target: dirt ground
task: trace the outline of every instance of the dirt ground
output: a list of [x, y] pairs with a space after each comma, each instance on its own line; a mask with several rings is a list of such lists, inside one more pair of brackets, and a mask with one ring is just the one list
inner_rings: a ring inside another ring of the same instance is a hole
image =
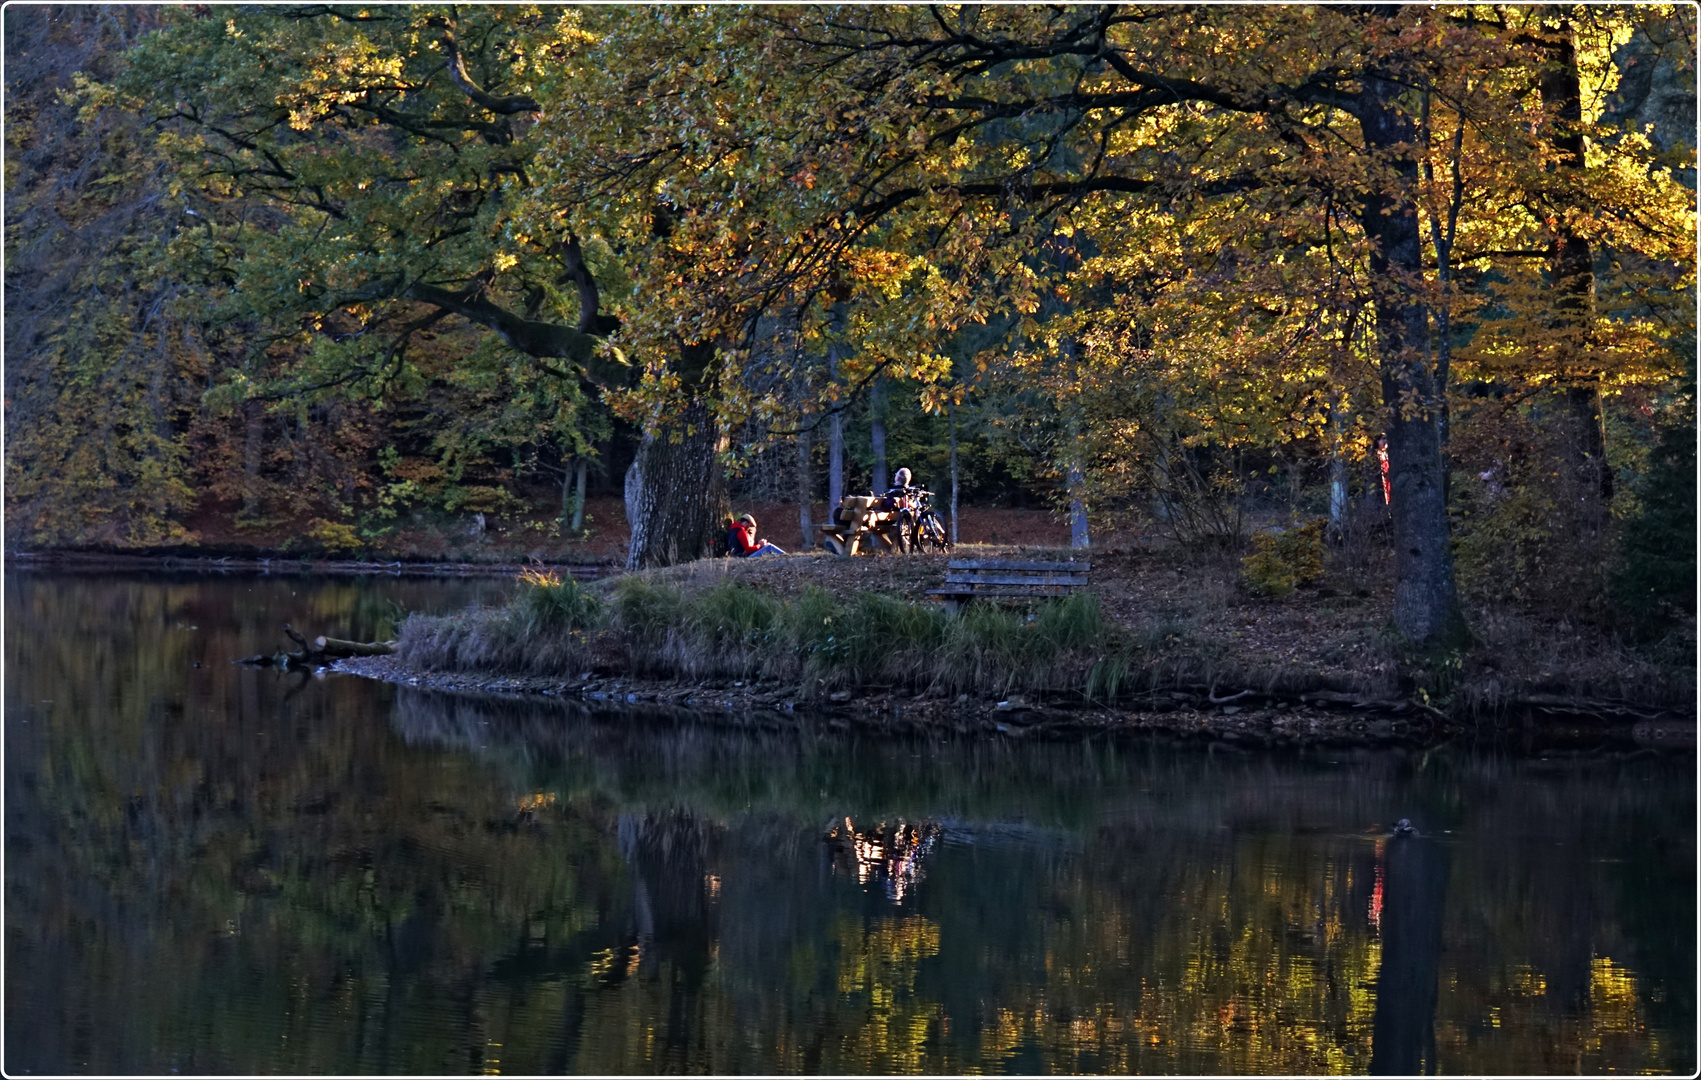
[[[1372, 550], [1362, 565], [1332, 567], [1322, 580], [1277, 599], [1255, 596], [1242, 587], [1238, 557], [1186, 551], [1151, 538], [1130, 537], [1132, 546], [1091, 551], [1091, 586], [1107, 615], [1122, 627], [1211, 673], [1213, 698], [1249, 690], [1258, 695], [1323, 691], [1364, 701], [1396, 699], [1438, 703], [1457, 713], [1536, 708], [1558, 715], [1635, 716], [1694, 711], [1694, 670], [1660, 665], [1620, 643], [1599, 627], [1504, 611], [1467, 612], [1478, 639], [1459, 660], [1459, 671], [1440, 681], [1405, 654], [1391, 626], [1393, 591], [1387, 550]], [[731, 579], [790, 598], [813, 584], [842, 598], [873, 590], [925, 602], [927, 590], [942, 585], [947, 556], [934, 554], [843, 559], [820, 552], [779, 558], [707, 560], [652, 573], [690, 591]], [[1068, 549], [1000, 544], [960, 544], [952, 557], [1069, 559]]]

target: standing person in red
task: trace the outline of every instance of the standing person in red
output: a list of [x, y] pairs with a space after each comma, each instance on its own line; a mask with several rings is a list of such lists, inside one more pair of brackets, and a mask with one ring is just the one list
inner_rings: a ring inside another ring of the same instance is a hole
[[736, 523], [729, 523], [728, 536], [729, 555], [736, 557], [751, 557], [770, 554], [786, 555], [785, 551], [769, 541], [757, 541], [757, 524], [752, 515], [744, 513]]
[[1391, 504], [1390, 467], [1386, 436], [1378, 436], [1375, 442], [1375, 450], [1378, 461], [1385, 505]]

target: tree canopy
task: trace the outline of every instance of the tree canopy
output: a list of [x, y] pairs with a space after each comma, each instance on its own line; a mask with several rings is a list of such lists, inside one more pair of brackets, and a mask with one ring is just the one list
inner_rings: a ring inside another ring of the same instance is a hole
[[[1292, 445], [1315, 455], [1362, 455], [1375, 433], [1388, 435], [1399, 627], [1411, 639], [1436, 643], [1459, 636], [1448, 476], [1484, 441], [1453, 440], [1461, 383], [1504, 406], [1558, 395], [1576, 426], [1571, 455], [1610, 499], [1601, 395], [1666, 384], [1676, 373], [1664, 342], [1693, 323], [1693, 141], [1655, 107], [1652, 72], [1694, 80], [1693, 12], [1682, 7], [1175, 6], [543, 8], [299, 5], [182, 12], [127, 52], [122, 73], [82, 87], [85, 121], [120, 108], [145, 116], [171, 169], [169, 265], [200, 306], [197, 323], [225, 360], [207, 372], [215, 404], [393, 402], [438, 381], [526, 405], [505, 422], [572, 446], [602, 407], [646, 432], [626, 490], [636, 566], [702, 551], [718, 501], [729, 431], [752, 420], [779, 431], [804, 429], [882, 380], [902, 379], [928, 411], [977, 395], [1009, 404], [1007, 431], [1036, 433], [1048, 473], [1097, 499], [1129, 498], [1186, 453]], [[772, 347], [774, 326], [793, 326], [790, 348]]]

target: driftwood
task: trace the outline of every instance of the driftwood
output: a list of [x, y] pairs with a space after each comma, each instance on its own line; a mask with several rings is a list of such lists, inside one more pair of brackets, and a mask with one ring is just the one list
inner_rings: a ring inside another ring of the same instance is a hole
[[260, 666], [274, 666], [281, 669], [289, 669], [315, 667], [335, 659], [358, 656], [390, 655], [395, 651], [395, 641], [365, 643], [320, 636], [311, 644], [286, 621], [282, 625], [284, 634], [298, 646], [295, 651], [280, 651], [271, 655], [259, 654], [239, 659], [236, 663]]
[[323, 655], [335, 658], [362, 656], [389, 655], [395, 652], [395, 642], [391, 641], [365, 643], [321, 636], [315, 639], [316, 650]]

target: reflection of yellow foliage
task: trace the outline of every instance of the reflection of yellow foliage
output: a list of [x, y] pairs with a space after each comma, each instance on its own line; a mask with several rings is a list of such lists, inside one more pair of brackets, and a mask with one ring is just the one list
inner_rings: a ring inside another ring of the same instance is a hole
[[924, 1047], [932, 1028], [944, 1020], [940, 1003], [916, 1000], [913, 993], [919, 960], [939, 954], [939, 926], [926, 918], [913, 916], [869, 925], [855, 918], [841, 918], [832, 931], [839, 948], [838, 990], [842, 994], [867, 994], [869, 1004], [862, 1024], [845, 1041], [846, 1057], [863, 1072], [921, 1072], [930, 1060]]
[[[1610, 957], [1598, 956], [1590, 961], [1588, 1007], [1581, 1011], [1555, 1010], [1542, 1000], [1550, 993], [1548, 977], [1528, 964], [1515, 964], [1481, 988], [1488, 996], [1476, 1008], [1461, 1008], [1454, 1016], [1444, 1007], [1438, 1011], [1436, 1026], [1437, 1052], [1442, 1063], [1472, 1057], [1483, 1073], [1547, 1073], [1672, 1072], [1671, 1049], [1648, 1024], [1642, 1005], [1643, 990], [1635, 973]], [[1470, 1000], [1470, 987], [1462, 986], [1458, 971], [1443, 972], [1444, 1002]], [[1485, 1043], [1479, 1034], [1483, 1025], [1496, 1032], [1496, 1041]]]
[[1642, 1026], [1641, 1022], [1636, 979], [1632, 972], [1607, 957], [1595, 957], [1591, 964], [1590, 991], [1596, 1046], [1604, 1033], [1625, 1033], [1638, 1031]]
[[1523, 997], [1532, 997], [1545, 995], [1547, 988], [1547, 981], [1544, 975], [1536, 971], [1528, 963], [1513, 967], [1507, 986], [1513, 993]]
[[980, 1044], [981, 1061], [988, 1063], [997, 1062], [1009, 1056], [1020, 1042], [1024, 1033], [1024, 1026], [1018, 1016], [1011, 1009], [999, 1009], [993, 1021], [982, 1030]]
[[555, 806], [557, 799], [555, 794], [547, 792], [536, 792], [522, 796], [518, 802], [518, 808], [520, 812], [536, 813], [541, 810]]
[[939, 948], [938, 925], [919, 915], [899, 920], [890, 920], [867, 929], [858, 919], [842, 919], [835, 930], [841, 957], [838, 985], [841, 994], [897, 985], [907, 989], [913, 986], [916, 963], [922, 958], [937, 955]]

